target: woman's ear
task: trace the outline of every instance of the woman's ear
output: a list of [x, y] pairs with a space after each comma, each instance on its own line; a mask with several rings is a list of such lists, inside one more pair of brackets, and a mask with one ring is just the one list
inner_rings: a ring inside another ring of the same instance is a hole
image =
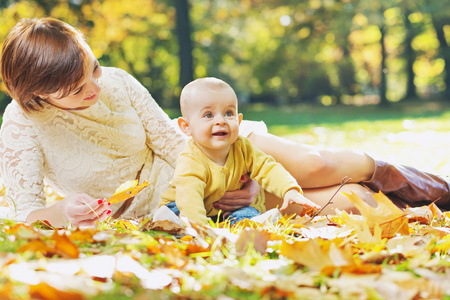
[[243, 118], [243, 114], [241, 113], [239, 113], [238, 116], [238, 120], [239, 126]]
[[182, 117], [179, 117], [178, 120], [178, 125], [180, 129], [185, 135], [190, 136], [191, 136], [191, 133], [189, 125], [186, 119]]

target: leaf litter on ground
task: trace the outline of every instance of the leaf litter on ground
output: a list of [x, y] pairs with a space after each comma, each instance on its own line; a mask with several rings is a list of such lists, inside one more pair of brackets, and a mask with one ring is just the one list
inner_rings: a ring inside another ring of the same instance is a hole
[[362, 214], [356, 215], [336, 210], [335, 215], [301, 216], [282, 216], [277, 210], [268, 212], [269, 219], [245, 220], [232, 225], [226, 222], [203, 225], [186, 222], [187, 227], [170, 221], [148, 219], [120, 220], [108, 220], [92, 228], [54, 228], [44, 221], [29, 225], [6, 220], [0, 221], [0, 299], [109, 299], [117, 297], [121, 299], [437, 299], [450, 298], [450, 288], [447, 283], [450, 278], [450, 213], [440, 211], [434, 204], [402, 210], [392, 205], [384, 194], [375, 194], [378, 207], [370, 207], [354, 194], [347, 195]]

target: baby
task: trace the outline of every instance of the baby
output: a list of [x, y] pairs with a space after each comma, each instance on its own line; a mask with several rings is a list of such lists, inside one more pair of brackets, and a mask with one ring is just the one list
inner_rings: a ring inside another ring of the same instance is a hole
[[[236, 95], [232, 88], [222, 80], [214, 78], [204, 78], [195, 80], [184, 87], [181, 93], [180, 102], [182, 116], [178, 120], [178, 124], [182, 132], [190, 137], [187, 142], [184, 150], [179, 156], [173, 179], [168, 190], [163, 193], [159, 206], [166, 205], [174, 212], [195, 222], [207, 223], [207, 217], [217, 217], [219, 211], [213, 207], [214, 202], [220, 199], [226, 191], [240, 189], [242, 185], [240, 179], [245, 174], [249, 174], [250, 178], [256, 180], [263, 189], [283, 199], [283, 204], [280, 210], [284, 210], [292, 203], [297, 203], [307, 208], [320, 209], [320, 207], [303, 196], [301, 188], [293, 177], [276, 161], [253, 146], [249, 140], [239, 135], [239, 125], [242, 120], [242, 114], [238, 114], [238, 103]], [[230, 214], [229, 218], [232, 223], [244, 218], [251, 218], [265, 211], [264, 200], [257, 198], [251, 206], [239, 209]]]

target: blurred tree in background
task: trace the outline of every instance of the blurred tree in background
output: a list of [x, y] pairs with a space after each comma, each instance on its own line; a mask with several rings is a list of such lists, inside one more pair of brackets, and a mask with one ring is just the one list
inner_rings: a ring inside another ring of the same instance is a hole
[[[310, 102], [328, 105], [340, 103], [348, 104], [374, 103], [387, 104], [393, 101], [436, 98], [450, 100], [450, 12], [447, 8], [448, 1], [434, 0], [310, 0], [306, 1], [290, 0], [231, 0], [227, 1], [187, 0], [156, 1], [151, 0], [31, 0], [24, 1], [0, 0], [0, 44], [19, 19], [24, 18], [51, 16], [68, 22], [88, 35], [89, 43], [102, 65], [124, 68], [140, 81], [163, 107], [177, 107], [177, 99], [182, 86], [195, 77], [216, 76], [229, 82], [236, 90], [241, 101], [262, 101], [280, 105]], [[0, 92], [1, 107], [11, 100], [5, 94]]]

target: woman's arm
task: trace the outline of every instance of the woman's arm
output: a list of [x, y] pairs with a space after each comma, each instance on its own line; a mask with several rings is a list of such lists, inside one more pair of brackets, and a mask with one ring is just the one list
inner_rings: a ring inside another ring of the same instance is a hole
[[76, 225], [87, 225], [92, 224], [92, 220], [98, 215], [97, 219], [103, 220], [108, 210], [108, 204], [93, 199], [86, 195], [72, 195], [58, 202], [50, 207], [46, 207], [46, 196], [44, 192], [44, 149], [39, 144], [37, 134], [26, 116], [17, 105], [9, 105], [3, 116], [3, 122], [0, 132], [0, 172], [5, 188], [5, 198], [8, 202], [9, 206], [8, 218], [21, 222], [34, 222], [38, 220], [48, 220], [53, 226], [63, 226], [70, 222]]

